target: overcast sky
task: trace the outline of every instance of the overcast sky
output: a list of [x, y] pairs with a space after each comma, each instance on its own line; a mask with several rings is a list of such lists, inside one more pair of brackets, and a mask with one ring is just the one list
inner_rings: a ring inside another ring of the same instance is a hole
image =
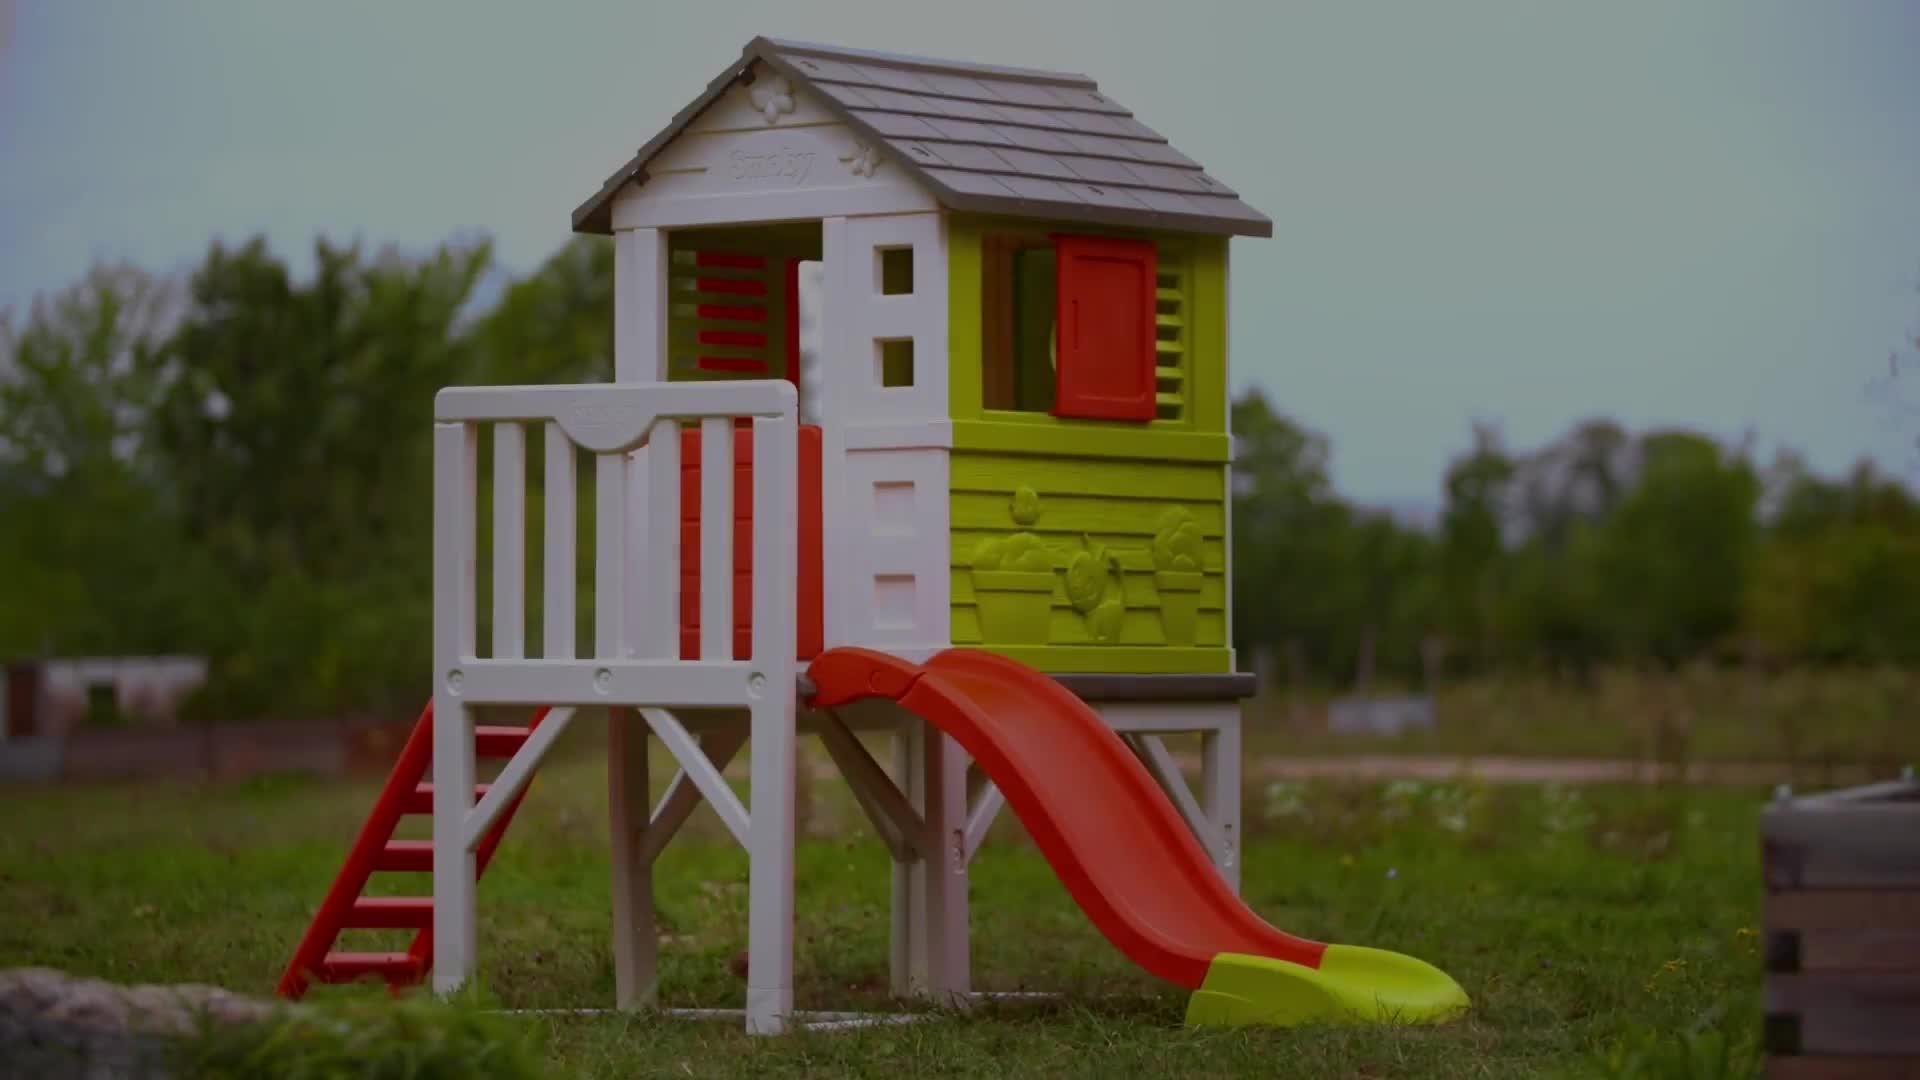
[[462, 233], [490, 233], [508, 270], [528, 271], [566, 238], [570, 210], [758, 34], [1084, 73], [1276, 221], [1275, 239], [1235, 241], [1232, 291], [1234, 383], [1263, 385], [1282, 408], [1333, 438], [1337, 484], [1359, 499], [1433, 500], [1444, 461], [1467, 445], [1473, 418], [1498, 420], [1515, 444], [1535, 444], [1596, 413], [1799, 446], [1829, 470], [1869, 453], [1904, 469], [1901, 439], [1865, 388], [1920, 317], [1920, 3], [1903, 0], [1403, 4], [860, 0], [701, 3], [259, 2], [0, 0], [0, 308], [76, 279], [93, 259], [126, 258], [158, 270], [188, 266], [217, 235], [237, 240], [260, 230], [303, 268], [315, 234], [423, 250]]

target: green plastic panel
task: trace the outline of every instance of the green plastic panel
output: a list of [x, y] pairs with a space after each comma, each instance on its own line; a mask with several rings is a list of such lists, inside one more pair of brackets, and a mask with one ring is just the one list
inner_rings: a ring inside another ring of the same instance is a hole
[[957, 645], [987, 648], [1049, 672], [1151, 673], [1221, 672], [1233, 669], [1226, 631], [1227, 568], [1224, 470], [1217, 464], [978, 453], [955, 449], [950, 468], [952, 641]]

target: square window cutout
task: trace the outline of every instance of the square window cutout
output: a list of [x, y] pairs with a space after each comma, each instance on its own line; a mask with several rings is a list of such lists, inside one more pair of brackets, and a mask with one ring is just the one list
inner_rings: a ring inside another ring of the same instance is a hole
[[907, 295], [913, 293], [913, 249], [909, 247], [876, 248], [881, 295]]
[[911, 338], [881, 340], [876, 342], [878, 354], [879, 380], [882, 388], [908, 388], [914, 386], [914, 343]]

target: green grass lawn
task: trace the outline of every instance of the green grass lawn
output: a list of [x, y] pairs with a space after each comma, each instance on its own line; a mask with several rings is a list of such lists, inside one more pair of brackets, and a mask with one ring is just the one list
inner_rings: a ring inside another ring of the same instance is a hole
[[1920, 673], [1891, 668], [1794, 669], [1772, 674], [1698, 665], [1673, 672], [1600, 670], [1584, 685], [1570, 678], [1506, 675], [1447, 682], [1435, 693], [1436, 727], [1389, 737], [1336, 735], [1326, 731], [1324, 690], [1289, 698], [1284, 686], [1275, 686], [1245, 709], [1248, 751], [1288, 755], [1393, 754], [1615, 758], [1677, 762], [1734, 762], [1790, 765], [1797, 777], [1818, 778], [1829, 765], [1859, 765], [1886, 777], [1920, 758]]
[[[539, 1044], [544, 1076], [1169, 1076], [1173, 1075], [1515, 1077], [1621, 1074], [1634, 1055], [1678, 1055], [1693, 1031], [1696, 1052], [1722, 1039], [1751, 1056], [1759, 1030], [1757, 790], [1588, 790], [1400, 784], [1248, 786], [1243, 894], [1273, 924], [1311, 937], [1409, 951], [1458, 977], [1477, 1005], [1469, 1019], [1438, 1029], [1183, 1030], [1184, 994], [1140, 974], [1096, 934], [1009, 815], [982, 849], [972, 872], [975, 987], [1063, 990], [1062, 1001], [997, 1006], [897, 1027], [750, 1041], [737, 1025], [630, 1016], [535, 1016], [502, 1021]], [[373, 784], [279, 778], [227, 786], [135, 785], [0, 793], [0, 967], [49, 966], [123, 982], [207, 982], [266, 995], [369, 804]], [[481, 954], [487, 994], [514, 1008], [603, 1006], [612, 1000], [604, 786], [589, 724], [542, 775], [481, 890]], [[798, 857], [798, 1004], [808, 1009], [887, 1009], [887, 860], [841, 789], [821, 785]], [[660, 864], [665, 1004], [738, 1008], [743, 993], [727, 962], [745, 943], [746, 861], [704, 809]], [[366, 1001], [368, 988], [330, 988], [313, 999]], [[425, 891], [423, 877], [394, 891]], [[355, 947], [382, 947], [373, 933]]]

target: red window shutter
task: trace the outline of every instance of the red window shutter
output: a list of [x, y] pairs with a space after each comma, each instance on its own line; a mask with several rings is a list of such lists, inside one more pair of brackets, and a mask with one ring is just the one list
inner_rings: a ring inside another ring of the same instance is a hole
[[1065, 418], [1148, 421], [1155, 418], [1156, 316], [1156, 254], [1152, 243], [1113, 237], [1055, 236], [1057, 268], [1056, 393], [1054, 415]]

